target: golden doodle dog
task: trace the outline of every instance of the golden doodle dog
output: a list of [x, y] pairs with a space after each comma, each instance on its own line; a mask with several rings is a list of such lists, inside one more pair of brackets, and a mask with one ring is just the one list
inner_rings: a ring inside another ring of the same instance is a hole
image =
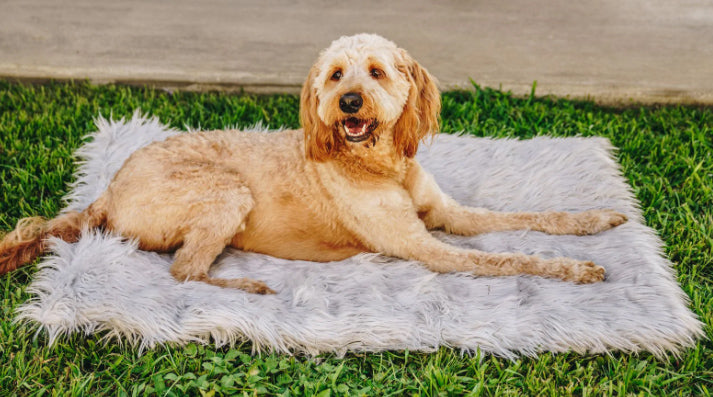
[[544, 259], [523, 254], [491, 253], [454, 247], [434, 238], [427, 230], [440, 228], [450, 233], [466, 235], [526, 228], [552, 234], [592, 235], [626, 222], [625, 215], [609, 210], [591, 210], [583, 212], [505, 213], [461, 206], [441, 191], [432, 177], [414, 160], [421, 139], [437, 132], [441, 99], [433, 78], [406, 51], [378, 35], [364, 34], [338, 39], [323, 51], [310, 71], [301, 93], [300, 115], [304, 129], [269, 133], [244, 133], [236, 131], [215, 131], [183, 134], [143, 147], [128, 158], [105, 192], [84, 211], [66, 213], [48, 221], [38, 218], [24, 218], [0, 243], [0, 271], [7, 272], [31, 261], [45, 250], [45, 239], [50, 236], [76, 242], [83, 228], [99, 228], [138, 240], [141, 250], [176, 251], [170, 271], [178, 281], [195, 280], [222, 287], [232, 287], [255, 293], [275, 293], [263, 282], [250, 279], [222, 279], [209, 276], [210, 265], [227, 246], [283, 258], [316, 261], [336, 261], [367, 251], [418, 261], [434, 272], [467, 272], [478, 276], [536, 275], [580, 283], [603, 281], [605, 270], [591, 262], [564, 258]]

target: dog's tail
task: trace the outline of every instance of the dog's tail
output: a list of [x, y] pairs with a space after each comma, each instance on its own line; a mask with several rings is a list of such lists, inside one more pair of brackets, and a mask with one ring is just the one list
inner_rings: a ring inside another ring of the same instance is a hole
[[105, 224], [106, 214], [103, 197], [81, 212], [68, 212], [50, 220], [39, 217], [20, 218], [15, 229], [4, 236], [0, 236], [0, 275], [7, 273], [31, 262], [47, 250], [46, 241], [47, 237], [57, 237], [68, 242], [74, 242], [78, 240], [83, 228], [93, 228]]

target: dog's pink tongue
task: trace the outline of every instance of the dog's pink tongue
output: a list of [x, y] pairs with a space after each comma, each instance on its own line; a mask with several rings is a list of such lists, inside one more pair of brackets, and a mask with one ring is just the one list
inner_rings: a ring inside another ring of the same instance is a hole
[[346, 120], [344, 124], [350, 134], [354, 135], [358, 135], [362, 133], [365, 129], [366, 121], [364, 120], [360, 120], [355, 118], [351, 118]]

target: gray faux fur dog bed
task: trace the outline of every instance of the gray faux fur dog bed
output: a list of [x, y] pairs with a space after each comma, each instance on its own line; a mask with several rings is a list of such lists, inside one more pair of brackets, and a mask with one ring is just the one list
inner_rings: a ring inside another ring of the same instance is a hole
[[[439, 135], [433, 144], [422, 146], [417, 159], [434, 175], [442, 189], [463, 204], [499, 210], [584, 210], [594, 208], [612, 208], [629, 215], [630, 222], [595, 236], [552, 236], [530, 231], [504, 232], [465, 238], [436, 232], [437, 237], [456, 245], [490, 251], [515, 251], [547, 257], [563, 256], [591, 260], [607, 268], [607, 281], [585, 286], [532, 276], [478, 278], [465, 274], [436, 275], [417, 263], [366, 253], [338, 263], [314, 263], [288, 260], [231, 250], [224, 252], [212, 272], [221, 278], [246, 277], [263, 280], [279, 294], [262, 296], [195, 282], [177, 283], [168, 272], [171, 256], [141, 251], [129, 241], [88, 231], [76, 245], [54, 240], [54, 255], [46, 258], [29, 289], [35, 296], [19, 309], [18, 319], [38, 323], [49, 335], [50, 344], [60, 335], [78, 332], [102, 334], [139, 343], [142, 348], [165, 342], [211, 341], [218, 346], [250, 339], [255, 349], [306, 353], [397, 350], [431, 351], [441, 346], [513, 357], [547, 351], [605, 352], [613, 350], [646, 351], [659, 355], [689, 346], [702, 334], [701, 324], [687, 307], [687, 298], [676, 282], [670, 262], [662, 256], [661, 243], [654, 231], [645, 226], [631, 193], [611, 155], [612, 147], [605, 138], [498, 140]], [[142, 118], [137, 113], [132, 120], [114, 122], [98, 119], [98, 132], [77, 154], [83, 159], [66, 209], [82, 210], [98, 197], [128, 155], [145, 144], [180, 132], [167, 129], [155, 119]]]

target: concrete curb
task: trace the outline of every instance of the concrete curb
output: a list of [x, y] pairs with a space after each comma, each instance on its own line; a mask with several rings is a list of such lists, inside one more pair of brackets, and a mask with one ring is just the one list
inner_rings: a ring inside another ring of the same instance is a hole
[[127, 0], [119, 3], [107, 0], [69, 0], [58, 3], [48, 0], [9, 0], [0, 5], [0, 78], [24, 81], [65, 80], [88, 80], [97, 83], [145, 84], [164, 89], [245, 91], [259, 93], [298, 92], [309, 68], [321, 49], [340, 36], [367, 31], [381, 34], [406, 49], [440, 80], [441, 89], [471, 88], [470, 78], [482, 86], [504, 89], [518, 96], [529, 96], [533, 81], [537, 81], [537, 94], [591, 100], [604, 104], [669, 103], [713, 105], [713, 4], [708, 0], [632, 0], [625, 2], [611, 0], [583, 3], [560, 0], [512, 0], [482, 3], [438, 2], [423, 0], [369, 1], [336, 5], [315, 0], [288, 3], [271, 0], [210, 0], [204, 1], [174, 0], [170, 3]]

